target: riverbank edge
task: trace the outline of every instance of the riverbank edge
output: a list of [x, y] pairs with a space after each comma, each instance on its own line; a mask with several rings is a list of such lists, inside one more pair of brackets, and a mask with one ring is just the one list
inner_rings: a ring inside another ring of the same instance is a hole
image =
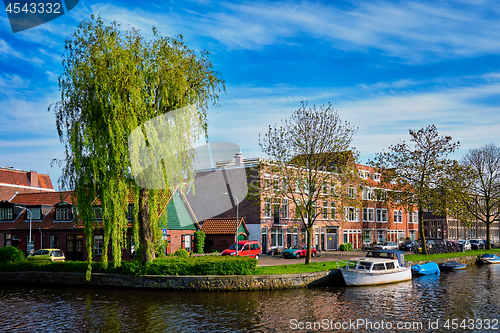
[[85, 280], [85, 273], [53, 272], [30, 271], [24, 272], [0, 272], [0, 282], [23, 284], [40, 284], [95, 287], [104, 287], [148, 289], [182, 290], [205, 291], [261, 290], [302, 288], [320, 286], [336, 285], [343, 281], [337, 269], [331, 271], [305, 273], [266, 275], [242, 275], [220, 276], [137, 276], [101, 273], [93, 273], [90, 281]]
[[[320, 272], [260, 275], [178, 276], [158, 276], [154, 275], [144, 276], [138, 276], [102, 273], [93, 273], [90, 281], [86, 281], [84, 273], [31, 271], [23, 272], [0, 272], [0, 281], [6, 283], [29, 284], [42, 284], [93, 287], [104, 287], [144, 289], [184, 290], [201, 291], [222, 291], [255, 290], [287, 289], [326, 286], [341, 286], [345, 284], [339, 270]], [[420, 261], [408, 261], [409, 265], [423, 264], [430, 262], [442, 263], [455, 260], [461, 263], [472, 264], [479, 262], [480, 256], [475, 255]]]

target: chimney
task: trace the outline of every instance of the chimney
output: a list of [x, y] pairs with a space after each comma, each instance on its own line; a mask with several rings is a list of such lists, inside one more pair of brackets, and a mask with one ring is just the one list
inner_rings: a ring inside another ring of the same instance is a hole
[[243, 165], [243, 161], [242, 154], [240, 151], [239, 153], [235, 154], [235, 166], [241, 166]]
[[34, 171], [30, 171], [29, 173], [28, 171], [28, 176], [30, 183], [31, 187], [39, 187], [38, 180], [38, 173]]

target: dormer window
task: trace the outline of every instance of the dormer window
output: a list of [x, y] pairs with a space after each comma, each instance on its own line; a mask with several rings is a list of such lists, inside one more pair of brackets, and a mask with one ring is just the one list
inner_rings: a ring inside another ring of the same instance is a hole
[[[41, 206], [36, 206], [34, 207], [29, 207], [26, 209], [27, 213], [26, 216], [26, 220], [29, 220], [30, 218], [33, 220], [41, 220], [42, 218]], [[31, 212], [31, 217], [30, 214], [30, 210]]]
[[96, 206], [94, 207], [93, 207], [95, 219], [98, 220], [102, 220], [102, 207], [100, 206]]
[[11, 207], [7, 207], [9, 208], [0, 208], [0, 220], [3, 221], [8, 220], [12, 220], [13, 212], [13, 208]]
[[366, 171], [363, 170], [359, 171], [359, 174], [360, 178], [364, 179], [368, 179], [369, 173]]
[[72, 210], [72, 206], [68, 204], [64, 204], [62, 205], [57, 205], [55, 209], [56, 214], [55, 219], [57, 221], [71, 221], [73, 218]]
[[380, 182], [380, 176], [382, 176], [378, 173], [374, 173], [373, 176], [373, 180], [377, 182]]

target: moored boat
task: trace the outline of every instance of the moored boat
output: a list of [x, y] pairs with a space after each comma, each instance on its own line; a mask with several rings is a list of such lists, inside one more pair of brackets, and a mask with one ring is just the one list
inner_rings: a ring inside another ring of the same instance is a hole
[[428, 263], [422, 264], [418, 264], [411, 267], [412, 273], [418, 275], [440, 274], [439, 265], [434, 262], [430, 262]]
[[440, 270], [445, 271], [452, 271], [456, 270], [465, 269], [467, 266], [467, 264], [460, 263], [456, 261], [450, 261], [448, 262], [439, 264], [439, 266]]
[[500, 257], [494, 254], [484, 254], [481, 256], [481, 260], [486, 263], [493, 264], [499, 264], [500, 262]]
[[412, 277], [410, 267], [407, 267], [404, 258], [403, 252], [395, 250], [381, 250], [377, 251], [371, 251], [364, 257], [350, 259], [345, 268], [340, 270], [347, 286], [358, 286], [375, 285], [393, 283], [403, 281], [411, 280]]

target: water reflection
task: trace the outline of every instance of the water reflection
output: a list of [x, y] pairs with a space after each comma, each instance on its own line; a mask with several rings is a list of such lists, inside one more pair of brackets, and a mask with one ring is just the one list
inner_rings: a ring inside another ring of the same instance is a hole
[[[15, 332], [38, 331], [136, 332], [230, 332], [241, 331], [274, 332], [291, 331], [294, 323], [339, 323], [361, 320], [376, 322], [423, 322], [426, 326], [431, 321], [440, 320], [441, 325], [448, 319], [500, 319], [498, 312], [500, 297], [498, 287], [500, 280], [500, 265], [472, 266], [465, 270], [418, 278], [412, 281], [383, 286], [351, 288], [330, 287], [314, 289], [241, 292], [215, 292], [211, 293], [135, 290], [87, 289], [72, 288], [0, 286], [0, 320], [4, 325], [3, 330]], [[396, 331], [372, 327], [352, 331]], [[424, 325], [421, 330], [403, 329], [398, 331], [435, 331]], [[474, 328], [474, 332], [487, 331]], [[447, 330], [440, 326], [439, 332]]]

